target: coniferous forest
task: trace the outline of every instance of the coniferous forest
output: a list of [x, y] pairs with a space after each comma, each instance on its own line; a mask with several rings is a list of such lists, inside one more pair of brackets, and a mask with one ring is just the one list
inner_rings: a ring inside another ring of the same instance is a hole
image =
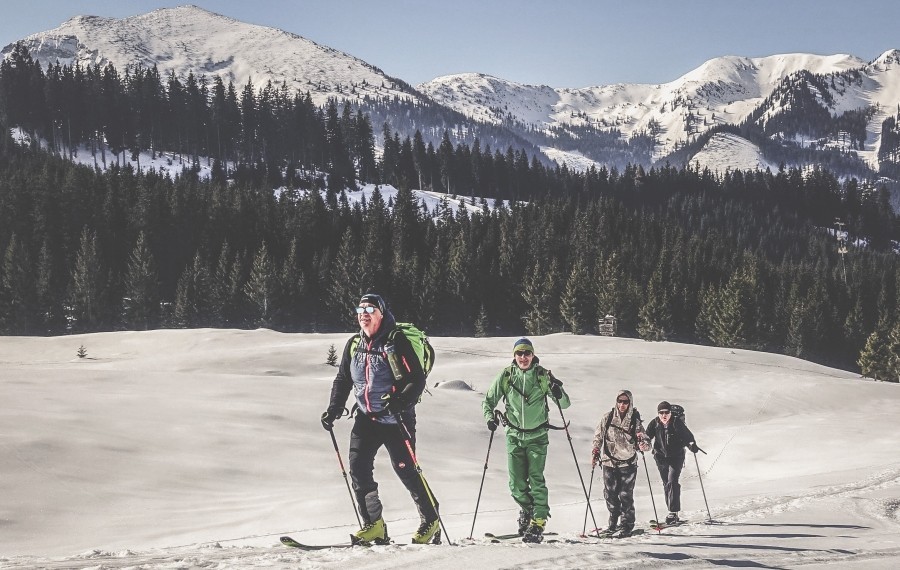
[[[268, 86], [260, 89], [170, 77], [163, 81], [153, 69], [41, 67], [19, 49], [0, 69], [0, 333], [30, 335], [170, 327], [266, 327], [286, 331], [347, 331], [354, 323], [351, 312], [362, 291], [376, 290], [387, 296], [398, 319], [413, 321], [433, 335], [501, 335], [597, 332], [598, 317], [616, 315], [619, 335], [780, 352], [894, 381], [900, 376], [900, 261], [891, 241], [900, 238], [898, 221], [883, 187], [838, 179], [826, 170], [716, 173], [672, 166], [576, 171], [544, 164], [524, 151], [453, 142], [446, 131], [436, 147], [420, 133], [402, 138], [386, 121], [375, 134], [368, 115], [337, 100], [317, 108], [307, 95]], [[115, 157], [140, 151], [184, 155], [190, 165], [174, 178], [125, 166]], [[414, 200], [413, 188], [452, 193], [482, 207], [473, 214], [444, 207], [428, 212]], [[350, 204], [344, 191], [361, 182], [395, 186], [400, 194], [388, 200], [376, 191], [371, 200]], [[850, 231], [850, 246], [842, 256], [832, 230], [838, 217]], [[17, 145], [7, 133], [15, 126], [50, 149]], [[76, 165], [67, 159], [74, 152], [95, 154], [97, 168]], [[202, 159], [214, 162], [212, 177], [200, 180], [196, 167]], [[513, 201], [490, 209], [481, 197]], [[376, 137], [385, 150], [376, 156]]]

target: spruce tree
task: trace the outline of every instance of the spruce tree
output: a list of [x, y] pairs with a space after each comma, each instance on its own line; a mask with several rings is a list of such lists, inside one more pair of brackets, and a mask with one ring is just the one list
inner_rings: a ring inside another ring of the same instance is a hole
[[142, 231], [138, 236], [135, 247], [130, 256], [128, 268], [125, 280], [125, 295], [123, 301], [123, 322], [130, 328], [134, 330], [147, 330], [155, 326], [159, 308], [158, 278], [154, 259], [146, 244], [144, 233]]
[[71, 278], [68, 297], [67, 318], [70, 328], [75, 331], [84, 332], [97, 330], [100, 324], [101, 314], [101, 297], [105, 283], [104, 274], [100, 259], [96, 233], [84, 227], [81, 234], [79, 248]]
[[896, 357], [891, 350], [892, 342], [888, 332], [883, 328], [884, 322], [870, 334], [857, 362], [860, 367], [862, 375], [879, 380], [897, 379], [892, 364]]
[[542, 335], [554, 332], [553, 327], [554, 314], [558, 309], [556, 293], [556, 284], [558, 269], [556, 260], [552, 261], [546, 271], [543, 263], [540, 259], [536, 259], [526, 274], [522, 297], [526, 307], [525, 313], [522, 319], [528, 335]]
[[208, 288], [210, 280], [208, 270], [203, 261], [200, 252], [197, 252], [191, 263], [186, 266], [178, 282], [176, 294], [174, 314], [175, 326], [183, 328], [192, 328], [208, 326], [209, 316], [209, 305]]
[[671, 312], [669, 306], [669, 297], [662, 280], [661, 266], [652, 275], [644, 297], [644, 302], [639, 312], [638, 333], [642, 339], [650, 341], [664, 341], [668, 339], [672, 331], [671, 326]]
[[273, 312], [277, 310], [274, 304], [277, 298], [277, 278], [272, 261], [269, 259], [268, 250], [266, 244], [262, 243], [254, 258], [250, 272], [249, 280], [244, 286], [244, 292], [250, 303], [251, 312], [250, 321], [253, 326], [260, 327], [270, 327]]

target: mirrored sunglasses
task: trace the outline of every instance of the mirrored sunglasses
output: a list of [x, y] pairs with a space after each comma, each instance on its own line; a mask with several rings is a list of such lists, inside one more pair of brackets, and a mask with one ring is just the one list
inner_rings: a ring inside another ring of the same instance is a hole
[[360, 306], [356, 307], [356, 314], [361, 314], [364, 312], [369, 314], [373, 314], [377, 309], [377, 307], [371, 306]]

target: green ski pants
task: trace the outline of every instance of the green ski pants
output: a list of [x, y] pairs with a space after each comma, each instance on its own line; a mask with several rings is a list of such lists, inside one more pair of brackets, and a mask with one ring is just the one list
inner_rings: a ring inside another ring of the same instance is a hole
[[542, 434], [534, 436], [528, 434], [528, 439], [523, 440], [515, 433], [507, 433], [507, 440], [509, 485], [513, 499], [526, 511], [533, 511], [533, 518], [548, 519], [549, 513], [548, 492], [544, 476], [549, 438], [546, 431]]

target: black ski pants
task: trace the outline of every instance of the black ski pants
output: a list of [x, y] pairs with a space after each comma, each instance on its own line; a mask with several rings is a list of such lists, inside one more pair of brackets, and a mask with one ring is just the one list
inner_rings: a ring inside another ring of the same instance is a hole
[[[406, 435], [401, 425], [381, 423], [359, 412], [356, 416], [351, 433], [349, 455], [349, 466], [351, 479], [360, 513], [365, 524], [375, 521], [382, 517], [382, 505], [378, 493], [378, 484], [374, 479], [374, 462], [377, 451], [383, 446], [387, 449], [394, 470], [413, 498], [421, 518], [430, 521], [437, 520], [436, 511], [429, 498], [422, 479], [416, 469], [411, 453], [406, 444]], [[415, 417], [405, 419], [405, 424], [410, 434], [410, 444], [415, 454]]]
[[602, 468], [604, 484], [604, 495], [610, 515], [610, 523], [615, 522], [621, 515], [621, 526], [633, 528], [635, 523], [634, 490], [637, 473], [637, 463], [620, 468], [614, 468], [606, 466]]
[[668, 458], [657, 454], [654, 457], [661, 478], [663, 483], [666, 503], [669, 511], [677, 513], [681, 510], [680, 499], [681, 487], [679, 481], [681, 472], [684, 466], [684, 456]]

